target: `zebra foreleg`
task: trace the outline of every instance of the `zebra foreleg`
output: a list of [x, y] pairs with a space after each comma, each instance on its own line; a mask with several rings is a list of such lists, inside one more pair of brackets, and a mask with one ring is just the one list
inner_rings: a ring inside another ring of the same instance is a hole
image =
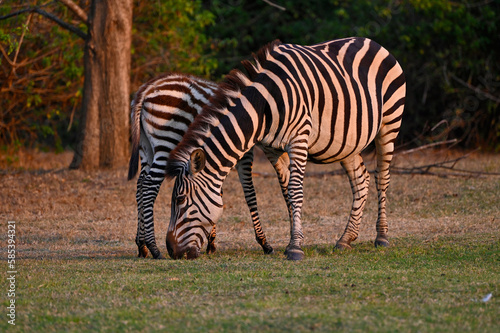
[[369, 173], [368, 173], [361, 157], [359, 154], [341, 162], [342, 166], [346, 172], [349, 179], [353, 196], [352, 208], [350, 214], [348, 223], [343, 234], [338, 241], [335, 248], [342, 250], [351, 248], [350, 243], [358, 238], [359, 228], [363, 213], [363, 209], [366, 201], [370, 179]]
[[[262, 147], [263, 150], [266, 156], [273, 166], [277, 175], [280, 185], [281, 191], [287, 206], [289, 217], [290, 224], [290, 228], [292, 228], [293, 215], [288, 193], [288, 188], [290, 177], [290, 161], [289, 156], [287, 153], [280, 150], [276, 150], [269, 147]], [[288, 252], [288, 245], [284, 253], [286, 256]]]
[[159, 180], [153, 180], [150, 173], [145, 178], [143, 185], [143, 201], [144, 219], [145, 239], [145, 243], [150, 252], [155, 259], [163, 259], [165, 258], [158, 249], [155, 238], [154, 225], [154, 218], [153, 213], [154, 203], [158, 194], [163, 179]]
[[252, 178], [252, 168], [254, 156], [252, 148], [246, 153], [238, 163], [236, 167], [238, 172], [239, 179], [243, 189], [246, 202], [250, 212], [254, 228], [256, 240], [262, 248], [265, 254], [270, 254], [274, 252], [273, 248], [269, 244], [263, 231], [261, 224], [257, 206], [257, 200], [254, 186]]
[[302, 260], [305, 256], [302, 248], [302, 244], [304, 237], [302, 229], [301, 216], [301, 212], [303, 201], [303, 182], [305, 167], [307, 160], [307, 139], [306, 139], [296, 141], [297, 145], [291, 147], [288, 153], [291, 162], [290, 165], [290, 178], [288, 186], [288, 196], [292, 211], [291, 232], [291, 238], [285, 252], [288, 260]]
[[208, 238], [207, 253], [208, 254], [212, 254], [216, 252], [215, 240], [216, 236], [216, 225], [214, 225], [210, 234]]
[[280, 150], [276, 150], [269, 147], [262, 147], [263, 150], [266, 156], [273, 166], [277, 175], [280, 185], [283, 196], [286, 203], [290, 219], [292, 219], [292, 210], [288, 195], [288, 186], [290, 178], [290, 161], [289, 157], [287, 153]]

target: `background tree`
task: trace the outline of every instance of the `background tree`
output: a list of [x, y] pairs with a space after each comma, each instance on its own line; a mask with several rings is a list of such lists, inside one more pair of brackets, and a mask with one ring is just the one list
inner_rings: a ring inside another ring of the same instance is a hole
[[129, 153], [129, 108], [131, 53], [132, 13], [132, 0], [109, 0], [101, 1], [95, 0], [91, 2], [88, 19], [88, 30], [84, 52], [84, 72], [85, 76], [79, 136], [71, 168], [95, 169], [101, 167], [114, 167], [126, 164]]
[[[58, 1], [71, 10], [86, 27], [85, 32], [74, 26], [63, 21], [56, 16], [45, 11], [39, 6], [31, 6], [10, 14], [10, 16], [25, 13], [30, 13], [30, 20], [34, 12], [52, 20], [62, 27], [75, 33], [85, 41], [84, 54], [84, 72], [85, 78], [82, 96], [83, 96], [79, 135], [71, 168], [94, 169], [101, 167], [114, 167], [126, 163], [129, 147], [128, 137], [129, 121], [128, 115], [130, 82], [129, 78], [132, 23], [132, 0], [113, 0], [91, 1], [89, 7], [88, 14], [71, 0]], [[15, 75], [15, 57], [8, 79]]]
[[[391, 51], [401, 62], [407, 76], [408, 88], [406, 108], [400, 140], [415, 146], [438, 140], [458, 139], [461, 147], [472, 148], [480, 146], [491, 151], [500, 151], [500, 55], [499, 46], [500, 2], [490, 0], [473, 1], [469, 0], [355, 0], [274, 0], [270, 1], [230, 0], [171, 0], [145, 1], [133, 0], [134, 11], [132, 33], [131, 92], [135, 91], [139, 85], [162, 72], [179, 71], [218, 80], [263, 45], [276, 38], [288, 43], [312, 44], [330, 39], [355, 35], [372, 38]], [[38, 14], [26, 14], [0, 21], [0, 84], [0, 148], [9, 149], [21, 146], [62, 149], [76, 149], [78, 129], [80, 126], [84, 71], [83, 66], [85, 40]], [[57, 0], [10, 1], [4, 0], [0, 8], [0, 17], [35, 5], [86, 34], [89, 28], [81, 19]], [[90, 13], [91, 0], [74, 0], [86, 13]]]
[[[158, 2], [135, 1], [133, 5], [135, 13], [132, 44], [129, 50], [112, 46], [110, 38], [111, 34], [119, 32], [122, 17], [116, 17], [122, 9], [106, 13], [112, 2], [81, 0], [77, 2], [63, 1], [74, 5], [71, 10], [60, 2], [7, 2], [0, 5], [0, 16], [9, 19], [0, 20], [0, 67], [1, 96], [0, 101], [0, 145], [7, 149], [23, 146], [43, 148], [54, 147], [59, 151], [70, 148], [76, 151], [72, 165], [76, 167], [89, 168], [125, 165], [128, 158], [128, 127], [130, 92], [135, 90], [144, 82], [161, 72], [170, 71], [188, 72], [207, 77], [216, 66], [216, 60], [205, 52], [210, 46], [208, 39], [204, 34], [204, 27], [212, 22], [213, 16], [207, 11], [201, 10], [201, 1], [165, 0]], [[124, 73], [131, 73], [131, 88], [124, 88], [122, 84], [128, 84], [129, 78], [119, 77]], [[115, 78], [104, 80], [106, 71], [114, 71]], [[134, 64], [133, 69], [122, 58], [131, 56]], [[110, 100], [107, 96], [121, 92], [124, 96]], [[105, 55], [103, 48], [109, 48], [118, 54]], [[115, 108], [108, 107], [112, 103], [121, 104]], [[117, 81], [107, 87], [101, 84]], [[92, 96], [88, 99], [82, 97], [88, 94]], [[118, 7], [124, 3], [117, 0]], [[84, 61], [90, 63], [84, 67]], [[110, 126], [116, 129], [110, 132]], [[88, 57], [83, 54], [88, 50]], [[121, 39], [115, 42], [123, 43]]]

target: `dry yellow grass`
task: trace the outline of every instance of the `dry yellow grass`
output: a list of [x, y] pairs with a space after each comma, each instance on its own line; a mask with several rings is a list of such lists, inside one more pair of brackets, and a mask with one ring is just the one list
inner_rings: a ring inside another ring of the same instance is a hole
[[[18, 258], [65, 257], [107, 257], [120, 256], [131, 257], [136, 255], [135, 237], [136, 225], [135, 181], [126, 181], [127, 167], [90, 173], [66, 169], [72, 156], [69, 152], [59, 154], [23, 151], [12, 157], [0, 156], [0, 218], [4, 221], [16, 221]], [[394, 174], [388, 196], [389, 238], [414, 236], [427, 241], [443, 235], [485, 233], [500, 236], [500, 176], [486, 176], [479, 178], [467, 178], [461, 177], [441, 178], [435, 176]], [[346, 175], [318, 175], [318, 173], [339, 169], [339, 165], [323, 166], [308, 164], [305, 182], [305, 196], [303, 214], [305, 245], [334, 244], [344, 229], [350, 208], [351, 194]], [[260, 251], [260, 247], [255, 241], [249, 215], [236, 172], [232, 172], [224, 184], [225, 211], [218, 225], [217, 245], [219, 251], [243, 248]], [[263, 227], [272, 246], [279, 251], [285, 247], [289, 238], [289, 225], [286, 208], [275, 177], [256, 175], [254, 179]], [[161, 251], [165, 254], [165, 234], [170, 215], [170, 195], [173, 183], [164, 182], [155, 207], [155, 222], [157, 241]], [[500, 155], [474, 154], [456, 164], [456, 168], [495, 173], [500, 173]], [[360, 232], [359, 241], [372, 241], [375, 237], [375, 225], [377, 210], [375, 183], [372, 175], [370, 192]], [[394, 165], [406, 167], [433, 163], [461, 156], [456, 152], [424, 152], [396, 157]], [[273, 170], [267, 161], [258, 157], [253, 170], [265, 174], [272, 174]], [[373, 156], [366, 156], [367, 169], [374, 169]], [[5, 241], [6, 232], [0, 237]]]

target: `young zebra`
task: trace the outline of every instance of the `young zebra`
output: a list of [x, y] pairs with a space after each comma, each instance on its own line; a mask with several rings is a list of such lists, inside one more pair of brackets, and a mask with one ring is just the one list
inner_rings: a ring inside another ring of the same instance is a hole
[[[146, 257], [149, 249], [154, 258], [163, 258], [156, 244], [154, 231], [153, 206], [161, 185], [165, 177], [165, 169], [170, 152], [181, 140], [188, 127], [206, 104], [217, 88], [215, 83], [191, 76], [179, 74], [168, 74], [154, 78], [140, 87], [131, 103], [132, 153], [130, 161], [128, 179], [132, 179], [137, 174], [139, 155], [141, 162], [141, 171], [137, 183], [137, 191], [136, 196], [138, 212], [138, 224], [136, 240], [140, 257]], [[247, 203], [249, 207], [254, 227], [257, 242], [261, 245], [266, 254], [272, 253], [273, 249], [267, 242], [265, 235], [262, 230], [257, 209], [256, 197], [251, 175], [253, 159], [253, 150], [249, 150], [243, 157], [237, 167]], [[281, 183], [286, 184], [287, 173], [282, 169], [284, 158], [279, 159], [271, 156], [271, 161], [275, 168]], [[204, 235], [209, 238], [207, 252], [216, 251], [213, 242], [215, 235], [215, 225], [210, 234]]]
[[[167, 177], [175, 178], [171, 219], [167, 234], [167, 249], [172, 258], [181, 258], [185, 252], [192, 257], [198, 256], [206, 235], [222, 213], [222, 199], [220, 195], [222, 184], [233, 165], [255, 144], [259, 143], [278, 156], [284, 151], [288, 153], [289, 167], [288, 197], [291, 208], [291, 238], [285, 252], [288, 259], [297, 260], [304, 258], [302, 249], [303, 235], [301, 221], [301, 212], [303, 201], [303, 179], [307, 159], [315, 163], [330, 163], [340, 161], [349, 178], [353, 195], [352, 208], [345, 231], [336, 244], [337, 248], [347, 248], [358, 236], [360, 222], [368, 191], [369, 177], [360, 154], [374, 139], [377, 153], [376, 179], [378, 194], [378, 210], [376, 246], [387, 246], [386, 192], [389, 184], [389, 166], [394, 152], [394, 143], [400, 128], [405, 98], [405, 81], [402, 69], [394, 57], [377, 43], [365, 38], [346, 38], [309, 46], [282, 44], [276, 41], [261, 49], [255, 58], [255, 64], [244, 62], [249, 77], [236, 70], [231, 71], [210, 108], [206, 108], [191, 126], [182, 141], [170, 155], [167, 168]], [[227, 103], [227, 94], [233, 98], [233, 103]]]

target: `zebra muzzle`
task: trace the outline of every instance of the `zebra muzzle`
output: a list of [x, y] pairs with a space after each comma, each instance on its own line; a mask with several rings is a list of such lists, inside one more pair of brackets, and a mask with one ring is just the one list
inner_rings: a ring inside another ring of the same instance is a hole
[[200, 254], [200, 249], [195, 245], [188, 244], [187, 246], [183, 247], [178, 246], [174, 235], [171, 231], [167, 233], [166, 245], [169, 256], [174, 260], [179, 259], [187, 258], [188, 259], [196, 259]]

